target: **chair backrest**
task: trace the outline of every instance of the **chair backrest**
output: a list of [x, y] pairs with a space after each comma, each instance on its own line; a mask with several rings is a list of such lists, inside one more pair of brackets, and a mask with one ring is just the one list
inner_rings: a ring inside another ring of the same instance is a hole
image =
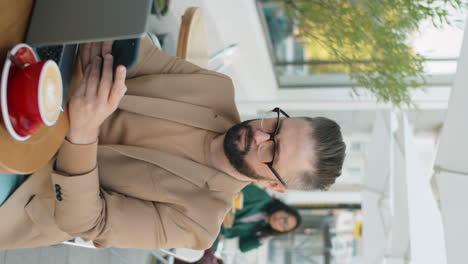
[[202, 9], [197, 7], [189, 7], [182, 17], [182, 20], [180, 28], [177, 48], [176, 55], [179, 57], [197, 65], [203, 68], [207, 68], [209, 58], [208, 53], [207, 36], [205, 18]]

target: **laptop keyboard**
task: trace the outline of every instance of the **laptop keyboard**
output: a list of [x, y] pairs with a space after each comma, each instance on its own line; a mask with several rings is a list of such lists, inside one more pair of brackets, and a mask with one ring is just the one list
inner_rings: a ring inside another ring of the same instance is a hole
[[46, 46], [36, 47], [36, 52], [40, 58], [40, 60], [49, 60], [49, 59], [53, 60], [58, 64], [60, 64], [61, 59], [63, 51], [63, 45], [59, 45], [55, 46]]

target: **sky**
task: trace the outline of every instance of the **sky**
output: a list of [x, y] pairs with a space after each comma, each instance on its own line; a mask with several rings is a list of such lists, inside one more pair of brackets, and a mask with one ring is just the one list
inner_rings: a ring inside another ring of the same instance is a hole
[[[420, 32], [416, 33], [413, 37], [413, 43], [416, 50], [417, 51], [424, 56], [430, 58], [458, 58], [459, 56], [463, 38], [463, 34], [466, 20], [467, 12], [456, 12], [452, 11], [453, 20], [458, 19], [464, 22], [456, 22], [451, 26], [446, 26], [441, 29], [435, 28], [428, 20], [422, 23]], [[450, 61], [448, 62], [429, 62], [426, 66], [426, 71], [433, 74], [436, 73], [455, 73], [456, 69], [456, 61]]]

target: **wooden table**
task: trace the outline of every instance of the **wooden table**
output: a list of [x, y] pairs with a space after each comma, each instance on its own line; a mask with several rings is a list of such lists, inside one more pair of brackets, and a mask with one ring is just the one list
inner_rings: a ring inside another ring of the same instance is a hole
[[[68, 129], [68, 113], [62, 112], [55, 126], [49, 127], [42, 126], [39, 131], [28, 140], [24, 142], [20, 142], [13, 139], [6, 130], [0, 116], [0, 173], [28, 174], [33, 172], [45, 165], [54, 155], [60, 146], [65, 136]], [[8, 51], [15, 45], [23, 41], [28, 24], [33, 4], [33, 0], [0, 0], [0, 68], [3, 68], [5, 57]], [[73, 82], [76, 86], [76, 77]]]

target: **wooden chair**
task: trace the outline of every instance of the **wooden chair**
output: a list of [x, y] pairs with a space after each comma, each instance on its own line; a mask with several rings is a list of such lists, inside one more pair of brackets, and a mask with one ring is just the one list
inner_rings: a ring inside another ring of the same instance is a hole
[[202, 9], [197, 7], [191, 7], [187, 9], [182, 17], [182, 22], [180, 28], [178, 41], [176, 54], [177, 56], [203, 68], [208, 68], [208, 63], [209, 59], [208, 52], [208, 44], [206, 27], [204, 14]]
[[204, 14], [202, 9], [197, 7], [192, 7], [187, 9], [182, 17], [182, 21], [180, 29], [176, 54], [177, 56], [203, 68], [219, 72], [223, 71], [226, 67], [232, 64], [233, 59], [239, 51], [237, 44], [232, 44], [220, 50], [210, 57], [208, 54], [208, 42], [205, 19]]

